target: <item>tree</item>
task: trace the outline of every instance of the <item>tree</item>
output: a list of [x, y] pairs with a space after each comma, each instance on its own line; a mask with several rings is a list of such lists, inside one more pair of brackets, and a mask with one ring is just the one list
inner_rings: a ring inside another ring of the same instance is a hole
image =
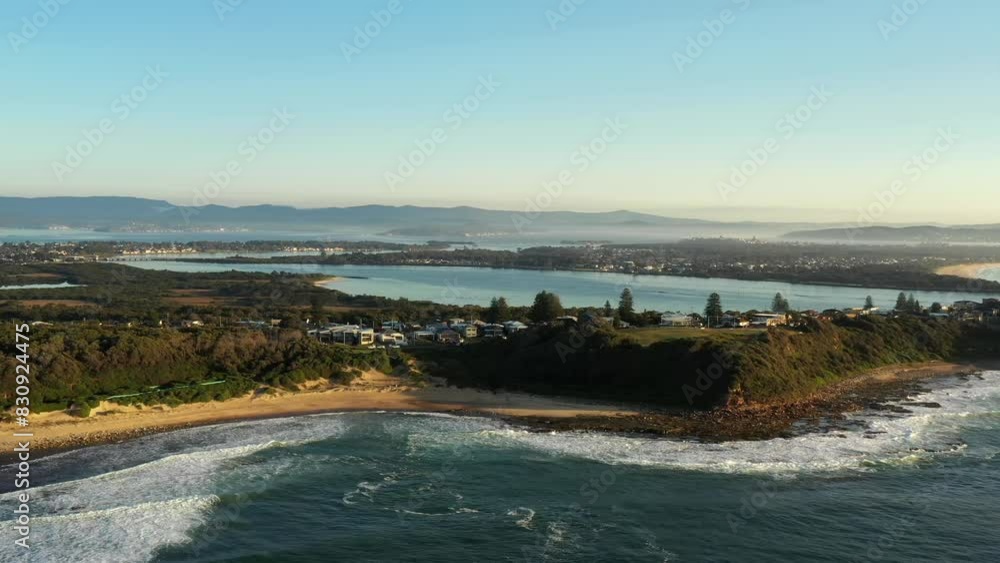
[[914, 294], [911, 293], [907, 299], [906, 304], [905, 310], [909, 312], [917, 312], [918, 308], [918, 303], [915, 298]]
[[904, 311], [908, 309], [908, 302], [907, 297], [905, 293], [901, 292], [898, 296], [896, 306], [896, 310], [900, 311]]
[[559, 296], [553, 293], [542, 291], [536, 295], [534, 302], [529, 312], [529, 318], [535, 322], [549, 322], [563, 315], [563, 308]]
[[940, 302], [936, 302], [932, 304], [931, 308], [931, 312], [934, 313], [941, 313], [943, 310], [943, 306]]
[[611, 317], [614, 315], [614, 311], [611, 305], [609, 300], [607, 300], [604, 306], [603, 311], [603, 316], [606, 317]]
[[510, 319], [510, 312], [508, 303], [504, 297], [494, 297], [486, 313], [487, 321], [494, 324], [504, 322]]
[[788, 300], [784, 298], [780, 292], [775, 295], [775, 296], [772, 302], [772, 311], [779, 313], [787, 313], [790, 308], [790, 304]]
[[634, 299], [630, 288], [626, 287], [622, 292], [620, 298], [618, 310], [619, 316], [626, 321], [631, 321], [634, 317]]
[[723, 310], [721, 302], [721, 296], [717, 293], [712, 293], [708, 299], [705, 310], [705, 315], [709, 327], [719, 324], [723, 315]]
[[873, 297], [869, 295], [866, 299], [864, 307], [865, 310], [869, 310], [869, 311], [875, 308]]

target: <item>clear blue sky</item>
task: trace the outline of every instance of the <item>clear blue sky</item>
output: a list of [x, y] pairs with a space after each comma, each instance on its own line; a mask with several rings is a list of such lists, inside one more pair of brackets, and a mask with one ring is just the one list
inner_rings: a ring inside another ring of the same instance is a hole
[[[1000, 43], [995, 28], [1000, 6], [995, 0], [928, 0], [896, 30], [879, 29], [901, 0], [589, 0], [553, 27], [559, 0], [401, 0], [402, 10], [348, 61], [343, 47], [391, 1], [247, 0], [220, 19], [213, 0], [71, 0], [32, 35], [23, 24], [41, 10], [39, 0], [6, 0], [0, 4], [0, 104], [5, 134], [0, 141], [0, 193], [7, 195], [135, 195], [191, 204], [214, 174], [235, 160], [241, 172], [210, 201], [223, 204], [282, 203], [304, 206], [333, 206], [369, 203], [523, 208], [528, 200], [541, 201], [549, 209], [600, 210], [624, 208], [670, 215], [852, 220], [898, 178], [906, 187], [883, 215], [882, 221], [994, 222], [998, 219]], [[447, 137], [412, 175], [390, 190], [385, 173], [398, 172], [399, 160], [440, 127]], [[741, 188], [721, 198], [719, 183], [771, 137], [779, 146]], [[82, 131], [109, 119], [115, 130], [59, 180], [52, 164], [69, 162], [66, 148], [86, 141]], [[240, 147], [283, 107], [295, 117], [251, 162]], [[783, 116], [809, 101], [811, 88], [825, 86], [833, 95], [788, 139], [778, 125]], [[950, 127], [958, 137], [917, 180], [903, 170], [908, 159], [934, 146], [939, 130]], [[574, 151], [602, 134], [613, 117], [628, 126], [585, 171]], [[731, 22], [679, 71], [676, 56], [726, 9]], [[141, 86], [148, 66], [169, 74], [125, 117], [114, 100]], [[457, 128], [452, 107], [475, 93], [480, 80], [491, 76], [499, 85]], [[556, 180], [563, 170], [573, 176], [557, 198], [539, 198], [543, 183]]]

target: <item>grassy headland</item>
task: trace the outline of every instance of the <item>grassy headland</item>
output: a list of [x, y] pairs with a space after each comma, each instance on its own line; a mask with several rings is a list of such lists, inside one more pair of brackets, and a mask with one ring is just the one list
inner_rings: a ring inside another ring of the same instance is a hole
[[870, 318], [836, 323], [811, 319], [802, 329], [772, 329], [768, 331], [695, 331], [683, 329], [655, 329], [630, 333], [599, 326], [550, 327], [503, 341], [458, 348], [422, 351], [418, 354], [438, 373], [447, 375], [450, 382], [475, 387], [489, 387], [634, 402], [660, 406], [702, 408], [795, 401], [837, 381], [885, 366], [972, 357], [1000, 357], [1000, 339], [995, 332], [971, 328], [952, 321], [930, 321], [906, 317], [893, 319]]

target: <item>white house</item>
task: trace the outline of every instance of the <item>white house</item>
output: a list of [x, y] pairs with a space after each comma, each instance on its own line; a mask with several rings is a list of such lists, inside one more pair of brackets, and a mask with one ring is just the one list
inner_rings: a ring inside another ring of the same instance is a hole
[[689, 327], [693, 325], [693, 321], [690, 316], [681, 314], [665, 313], [661, 315], [660, 326], [669, 327]]
[[757, 327], [766, 327], [777, 326], [787, 324], [788, 317], [784, 314], [770, 313], [761, 313], [754, 315], [751, 325]]

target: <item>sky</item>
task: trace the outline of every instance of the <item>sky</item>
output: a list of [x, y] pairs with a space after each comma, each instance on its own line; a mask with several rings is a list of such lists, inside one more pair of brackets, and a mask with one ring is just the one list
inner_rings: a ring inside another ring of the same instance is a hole
[[995, 107], [1000, 75], [1000, 42], [994, 29], [1000, 10], [996, 0], [502, 0], [340, 0], [6, 0], [0, 4], [0, 113], [6, 134], [0, 137], [0, 196], [123, 195], [164, 199], [180, 205], [269, 203], [311, 207], [370, 204], [486, 207], [517, 210], [631, 210], [679, 217], [805, 221], [995, 223], [1000, 215], [1000, 114]]

